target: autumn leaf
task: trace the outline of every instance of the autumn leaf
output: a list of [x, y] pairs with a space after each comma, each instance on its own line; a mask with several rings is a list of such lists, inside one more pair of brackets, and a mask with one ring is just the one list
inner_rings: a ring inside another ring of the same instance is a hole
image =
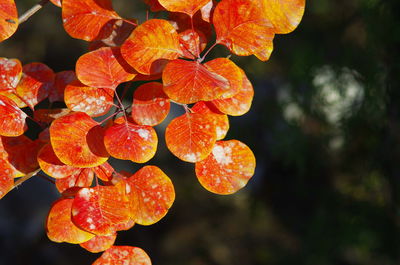
[[113, 246], [104, 252], [101, 257], [96, 260], [92, 265], [106, 265], [110, 264], [117, 265], [152, 265], [151, 261], [148, 255], [141, 249], [136, 247], [124, 246]]
[[0, 42], [1, 42], [6, 39], [7, 39], [14, 34], [18, 27], [18, 15], [16, 6], [14, 0], [0, 0]]
[[70, 109], [66, 108], [54, 108], [52, 109], [38, 109], [34, 111], [34, 118], [36, 121], [49, 124], [53, 121], [70, 113], [71, 112]]
[[96, 253], [102, 252], [112, 247], [116, 239], [117, 235], [116, 232], [115, 234], [107, 236], [100, 236], [98, 235], [94, 237], [88, 241], [85, 242], [80, 244], [81, 247], [89, 251], [89, 252]]
[[73, 194], [77, 193], [80, 189], [85, 187], [89, 187], [92, 185], [94, 177], [94, 171], [90, 168], [81, 168], [73, 174], [64, 178], [58, 179], [56, 179], [56, 187], [59, 192], [63, 194], [72, 191]]
[[2, 57], [0, 57], [0, 74], [1, 72], [0, 81], [0, 93], [11, 93], [15, 92], [15, 90], [22, 75], [22, 67], [21, 62], [17, 59], [10, 59]]
[[202, 101], [197, 103], [190, 109], [194, 112], [200, 114], [209, 114], [209, 115], [212, 119], [216, 129], [216, 140], [220, 140], [224, 138], [226, 135], [229, 129], [229, 121], [228, 116], [223, 113], [222, 113], [210, 102], [204, 102]]
[[10, 99], [4, 96], [0, 95], [0, 136], [18, 136], [23, 134], [27, 130], [27, 126], [25, 122], [27, 115]]
[[207, 40], [203, 33], [195, 31], [195, 30], [190, 29], [179, 33], [179, 36], [180, 46], [185, 58], [194, 59], [200, 57], [200, 53], [204, 50], [207, 44]]
[[220, 141], [216, 143], [212, 150], [212, 153], [204, 160], [197, 163], [195, 168], [197, 177], [202, 186], [211, 192], [223, 195], [234, 193], [245, 186], [250, 178], [253, 176], [255, 168], [255, 157], [251, 150], [244, 144], [236, 140], [230, 140], [228, 141]]
[[64, 100], [64, 91], [67, 85], [71, 83], [73, 81], [77, 79], [77, 78], [74, 71], [64, 71], [56, 73], [54, 83], [49, 92], [49, 101], [52, 102], [63, 102]]
[[161, 5], [167, 10], [173, 12], [179, 12], [184, 13], [192, 17], [199, 10], [209, 2], [209, 0], [194, 0], [190, 1], [184, 0], [158, 0]]

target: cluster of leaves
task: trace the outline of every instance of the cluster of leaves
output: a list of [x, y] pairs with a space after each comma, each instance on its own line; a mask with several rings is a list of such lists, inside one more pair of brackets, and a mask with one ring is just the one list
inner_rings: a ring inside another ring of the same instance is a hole
[[[17, 183], [35, 175], [46, 175], [52, 178], [61, 195], [51, 208], [46, 221], [47, 236], [53, 241], [77, 244], [94, 253], [105, 251], [94, 264], [151, 264], [150, 259], [141, 248], [125, 246], [113, 246], [117, 231], [130, 229], [134, 224], [151, 225], [165, 216], [175, 199], [174, 187], [168, 176], [156, 166], [145, 166], [134, 174], [116, 170], [107, 162], [110, 157], [145, 164], [156, 154], [158, 137], [153, 127], [163, 122], [169, 112], [171, 103], [181, 105], [185, 111], [183, 115], [173, 118], [166, 128], [165, 137], [168, 149], [181, 160], [195, 164], [195, 173], [202, 186], [216, 194], [231, 194], [244, 187], [255, 171], [255, 158], [251, 150], [242, 142], [235, 140], [224, 140], [229, 128], [228, 115], [244, 115], [250, 108], [254, 92], [251, 84], [243, 70], [228, 58], [218, 58], [204, 62], [210, 50], [218, 44], [224, 45], [234, 54], [243, 56], [254, 55], [264, 61], [270, 57], [274, 35], [291, 32], [299, 23], [304, 11], [304, 0], [198, 0], [194, 1], [172, 0], [147, 0], [150, 10], [165, 15], [166, 19], [149, 19], [141, 24], [133, 19], [124, 19], [114, 11], [110, 0], [51, 0], [53, 4], [61, 7], [64, 28], [71, 37], [89, 41], [89, 52], [78, 58], [75, 71], [54, 72], [43, 63], [31, 63], [23, 65], [16, 59], [0, 58], [0, 198], [15, 187]], [[0, 0], [0, 41], [10, 37], [18, 27], [17, 9], [13, 0]], [[27, 129], [27, 118], [37, 123], [42, 130], [37, 139], [33, 140], [24, 135]], [[132, 104], [124, 106], [122, 99], [135, 81], [146, 81], [134, 91]], [[115, 91], [121, 83], [126, 83], [122, 97]], [[38, 104], [46, 99], [50, 103], [48, 108], [37, 108]], [[64, 108], [51, 108], [54, 102], [63, 102]], [[104, 115], [105, 119], [99, 122], [93, 118]]]

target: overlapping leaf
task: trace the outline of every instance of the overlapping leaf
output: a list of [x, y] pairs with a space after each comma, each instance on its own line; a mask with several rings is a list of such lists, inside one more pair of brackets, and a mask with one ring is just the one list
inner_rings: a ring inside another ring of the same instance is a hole
[[158, 140], [156, 132], [152, 127], [143, 125], [137, 125], [127, 121], [125, 121], [120, 124], [117, 123], [108, 128], [105, 133], [104, 142], [106, 148], [110, 155], [116, 158], [126, 160], [130, 160], [137, 163], [144, 163], [151, 159], [155, 154], [157, 148]]
[[169, 112], [170, 108], [170, 102], [168, 98], [164, 93], [162, 84], [157, 82], [151, 82], [142, 85], [137, 88], [134, 93], [133, 99], [132, 110], [132, 116], [133, 120], [139, 124], [144, 125], [154, 126], [161, 123], [165, 119]]
[[166, 61], [176, 59], [181, 53], [178, 34], [171, 24], [168, 21], [160, 19], [151, 19], [142, 24], [135, 29], [130, 36], [121, 47], [121, 52], [124, 59], [140, 73], [147, 75], [150, 75], [160, 73], [165, 65]]
[[82, 112], [77, 112], [65, 116], [58, 119], [53, 122], [50, 128], [50, 136], [51, 144], [56, 155], [60, 160], [67, 165], [78, 167], [94, 167], [106, 162], [109, 156], [103, 144], [104, 129], [99, 124], [93, 120], [86, 114]]
[[116, 265], [152, 265], [151, 261], [149, 257], [145, 252], [145, 251], [141, 249], [136, 247], [124, 246], [113, 246], [104, 252], [101, 257], [96, 260], [92, 265], [107, 265], [111, 264]]
[[112, 32], [107, 38], [95, 41], [90, 43], [89, 48], [90, 52], [91, 51], [98, 49], [102, 47], [118, 47], [122, 45], [124, 41], [128, 38], [135, 27], [133, 24], [138, 24], [137, 20], [132, 19], [128, 20], [120, 19], [119, 20], [115, 20], [112, 25]]
[[0, 136], [18, 136], [23, 134], [27, 128], [25, 121], [27, 115], [10, 99], [4, 96], [0, 95]]
[[10, 36], [14, 34], [18, 27], [18, 15], [16, 6], [14, 0], [0, 0], [0, 42], [4, 40], [9, 38]]
[[56, 73], [53, 87], [52, 88], [49, 93], [49, 100], [50, 102], [54, 102], [58, 101], [60, 102], [64, 101], [64, 91], [67, 85], [71, 83], [73, 81], [77, 79], [77, 78], [74, 71], [64, 71]]
[[244, 144], [236, 140], [231, 140], [227, 141], [220, 141], [216, 143], [212, 150], [212, 153], [204, 160], [196, 163], [196, 175], [202, 186], [211, 192], [224, 195], [234, 193], [245, 186], [250, 178], [253, 176], [255, 168], [255, 157], [251, 150]]
[[114, 92], [112, 89], [106, 88], [96, 88], [87, 86], [83, 84], [77, 80], [75, 80], [68, 85], [65, 89], [64, 94], [64, 99], [67, 107], [73, 111], [82, 112], [94, 117], [101, 116], [107, 113], [114, 104], [113, 102]]
[[6, 159], [2, 158], [0, 154], [0, 199], [2, 198], [13, 188], [14, 184], [14, 174], [15, 172]]
[[195, 163], [205, 159], [211, 152], [216, 140], [216, 129], [212, 115], [193, 113], [186, 113], [171, 121], [166, 129], [165, 136], [167, 147], [172, 153], [183, 161]]
[[166, 9], [162, 6], [161, 5], [158, 0], [144, 0], [145, 3], [150, 6], [150, 9], [152, 12], [156, 12], [165, 10]]
[[113, 235], [116, 231], [115, 225], [128, 222], [130, 219], [128, 198], [125, 193], [125, 185], [117, 185], [115, 186], [97, 186], [93, 188], [82, 188], [76, 195], [72, 207], [72, 219], [75, 224], [82, 229], [98, 235]]
[[203, 114], [209, 114], [212, 118], [215, 125], [216, 131], [216, 140], [219, 140], [223, 139], [226, 135], [229, 129], [229, 123], [228, 116], [220, 112], [212, 103], [208, 102], [198, 102], [190, 109], [196, 113]]
[[49, 124], [56, 119], [64, 116], [70, 113], [71, 112], [70, 109], [66, 108], [55, 108], [53, 109], [38, 109], [34, 111], [34, 118], [36, 121], [45, 123]]
[[168, 177], [162, 170], [155, 166], [145, 166], [138, 171], [126, 180], [126, 188], [127, 194], [130, 198], [131, 212], [131, 218], [137, 223], [143, 225], [150, 225], [155, 223], [165, 216], [175, 200], [175, 194], [174, 187], [171, 181]]
[[89, 251], [89, 252], [96, 253], [102, 252], [110, 248], [114, 243], [116, 239], [117, 236], [116, 232], [115, 234], [107, 236], [96, 236], [91, 239], [88, 241], [80, 244], [80, 246]]
[[195, 31], [195, 30], [190, 29], [179, 33], [179, 36], [180, 46], [184, 56], [185, 57], [191, 59], [199, 58], [200, 57], [200, 53], [204, 50], [207, 44], [207, 40], [203, 33]]
[[79, 80], [86, 85], [97, 88], [108, 88], [114, 90], [121, 83], [132, 80], [136, 74], [135, 70], [125, 61], [120, 52], [120, 48], [116, 47], [104, 47], [85, 54], [79, 58], [76, 64], [76, 73]]
[[217, 37], [217, 43], [226, 45], [234, 54], [245, 56], [253, 54], [257, 55], [261, 60], [267, 60], [272, 52], [272, 42], [274, 35], [274, 28], [270, 21], [265, 16], [262, 10], [262, 6], [259, 0], [222, 0], [217, 6], [214, 11], [213, 18], [213, 22]]
[[15, 92], [15, 90], [21, 77], [22, 73], [22, 67], [21, 62], [17, 59], [10, 59], [2, 57], [0, 57], [0, 93], [11, 93]]
[[121, 19], [115, 11], [113, 10], [111, 0], [62, 0], [62, 15], [64, 28], [71, 37], [88, 41], [103, 39], [109, 36], [112, 32], [112, 24], [114, 20]]
[[195, 29], [197, 33], [198, 32], [202, 32], [206, 37], [209, 40], [212, 35], [212, 28], [210, 23], [204, 20], [203, 20], [201, 12], [197, 12], [192, 18], [184, 13], [172, 12], [169, 15], [169, 20], [170, 22], [175, 28], [179, 33], [189, 30]]
[[94, 177], [94, 172], [92, 169], [88, 168], [81, 168], [76, 172], [72, 175], [60, 179], [56, 179], [56, 186], [57, 190], [61, 193], [64, 193], [70, 191], [71, 189], [73, 193], [76, 193], [81, 188], [90, 187], [92, 184]]
[[301, 20], [303, 16], [305, 7], [305, 0], [259, 0], [262, 1], [264, 14], [273, 23], [275, 33], [282, 34], [286, 34], [291, 32], [297, 27]]
[[51, 208], [49, 213], [47, 219], [46, 225], [47, 235], [49, 239], [55, 242], [66, 242], [74, 244], [79, 244], [87, 241], [93, 238], [95, 235], [91, 233], [85, 231], [79, 228], [72, 222], [71, 217], [71, 212], [72, 206], [74, 199], [63, 198], [56, 201]]
[[158, 0], [161, 5], [167, 10], [173, 12], [179, 12], [184, 13], [192, 17], [199, 10], [209, 2], [209, 0], [194, 0], [190, 1], [184, 0]]

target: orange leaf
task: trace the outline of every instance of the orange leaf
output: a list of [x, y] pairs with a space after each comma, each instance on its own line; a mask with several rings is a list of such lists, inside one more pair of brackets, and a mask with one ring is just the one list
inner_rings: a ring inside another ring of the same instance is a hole
[[34, 111], [34, 119], [37, 121], [50, 124], [50, 123], [56, 119], [64, 116], [70, 113], [71, 111], [67, 108], [57, 108], [53, 109], [39, 109]]
[[168, 98], [164, 93], [162, 84], [157, 82], [151, 82], [142, 85], [137, 88], [135, 92], [133, 97], [132, 112], [132, 116], [133, 120], [139, 124], [144, 125], [154, 126], [159, 124], [165, 119], [169, 112], [170, 108], [170, 102]]
[[217, 43], [226, 45], [234, 54], [245, 56], [253, 54], [263, 54], [263, 60], [267, 60], [272, 51], [272, 42], [274, 35], [274, 29], [272, 24], [264, 15], [259, 0], [221, 0], [215, 9], [213, 16], [213, 22], [217, 37]]
[[54, 85], [50, 91], [49, 94], [49, 101], [52, 102], [57, 102], [55, 101], [63, 102], [64, 100], [64, 93], [65, 87], [73, 81], [77, 79], [77, 78], [74, 71], [61, 71], [63, 72], [58, 72], [55, 76]]
[[248, 112], [251, 106], [254, 94], [253, 86], [243, 71], [242, 70], [243, 80], [242, 85], [238, 93], [232, 97], [224, 99], [216, 99], [211, 102], [222, 112], [229, 115], [235, 116], [239, 116], [244, 114]]
[[179, 12], [184, 13], [192, 17], [199, 10], [209, 2], [209, 0], [194, 0], [190, 1], [184, 0], [158, 0], [161, 5], [166, 9], [169, 11], [174, 12]]
[[14, 185], [14, 171], [11, 167], [7, 160], [5, 160], [0, 156], [0, 199], [4, 197], [13, 187]]
[[125, 122], [121, 124], [115, 124], [106, 130], [104, 141], [106, 148], [110, 155], [116, 158], [126, 160], [130, 160], [137, 163], [144, 163], [151, 159], [155, 154], [157, 148], [158, 140], [156, 132], [152, 127], [143, 125], [136, 125], [125, 120]]
[[194, 31], [190, 29], [183, 32], [179, 33], [179, 36], [180, 46], [185, 58], [194, 59], [200, 57], [200, 53], [204, 50], [207, 44], [207, 40], [203, 33]]
[[46, 223], [46, 227], [47, 235], [49, 239], [55, 242], [65, 242], [75, 244], [79, 244], [87, 241], [93, 238], [95, 235], [87, 232], [79, 228], [72, 222], [71, 217], [71, 211], [72, 205], [74, 200], [62, 198], [56, 201], [52, 206], [48, 215]]
[[104, 252], [101, 257], [96, 260], [92, 265], [107, 265], [111, 264], [116, 265], [151, 265], [151, 261], [148, 255], [141, 249], [136, 247], [124, 246], [113, 246]]
[[132, 80], [136, 75], [134, 70], [122, 57], [120, 53], [120, 48], [116, 47], [104, 47], [82, 55], [78, 60], [76, 64], [76, 73], [79, 80], [83, 83], [88, 86], [99, 88], [108, 88], [114, 90], [121, 83]]
[[131, 218], [128, 222], [119, 224], [115, 226], [115, 227], [117, 231], [122, 231], [131, 229], [135, 224], [135, 223]]
[[107, 38], [112, 32], [112, 23], [117, 19], [121, 19], [115, 11], [113, 10], [111, 0], [62, 0], [62, 15], [64, 27], [68, 34], [75, 38], [90, 41]]
[[113, 178], [112, 177], [115, 170], [114, 169], [110, 164], [106, 162], [106, 163], [103, 164], [93, 168], [93, 170], [97, 177], [104, 181], [109, 181]]
[[88, 241], [80, 244], [80, 246], [89, 251], [89, 252], [96, 253], [102, 252], [112, 247], [116, 239], [117, 236], [116, 232], [115, 234], [108, 236], [96, 236], [91, 239]]
[[229, 121], [227, 115], [224, 114], [219, 111], [212, 103], [208, 102], [198, 102], [190, 109], [196, 113], [203, 114], [209, 114], [212, 118], [215, 125], [216, 131], [216, 140], [220, 140], [224, 138], [226, 135], [229, 129]]
[[21, 135], [26, 131], [27, 127], [25, 120], [27, 116], [12, 100], [4, 96], [0, 95], [0, 136], [17, 136]]
[[83, 84], [77, 80], [76, 80], [67, 85], [64, 92], [64, 97], [67, 107], [73, 111], [77, 111], [84, 112], [90, 116], [94, 117], [101, 116], [107, 113], [114, 104], [113, 102], [114, 92], [112, 89], [106, 88], [96, 88], [87, 86]]
[[202, 100], [207, 101], [215, 99], [225, 92], [230, 90], [231, 87], [229, 81], [224, 77], [210, 70], [198, 62], [181, 60], [179, 58], [178, 60], [174, 60], [168, 63], [163, 72], [163, 80], [164, 90], [168, 97], [177, 102], [184, 104], [194, 103]]
[[61, 179], [56, 179], [56, 187], [60, 193], [63, 193], [68, 191], [69, 190], [78, 189], [86, 187], [90, 187], [92, 184], [94, 176], [94, 171], [88, 168], [81, 168], [75, 173], [74, 174]]
[[53, 4], [59, 7], [61, 7], [61, 0], [50, 0]]
[[216, 128], [212, 116], [206, 114], [186, 113], [176, 118], [170, 122], [166, 129], [165, 136], [168, 149], [176, 156], [183, 161], [195, 163], [205, 159], [211, 152], [216, 140]]
[[50, 89], [52, 88], [54, 82], [55, 76], [54, 72], [46, 65], [42, 63], [31, 63], [23, 66], [23, 72], [22, 77], [16, 89], [17, 96], [23, 101], [21, 103], [17, 103], [20, 107], [24, 107], [28, 105], [31, 109], [40, 102], [48, 97]]
[[171, 181], [168, 177], [162, 170], [155, 166], [145, 166], [138, 171], [126, 180], [126, 188], [127, 194], [130, 198], [131, 210], [131, 218], [137, 223], [143, 225], [150, 225], [156, 223], [165, 216], [175, 200], [175, 194], [174, 187]]
[[93, 120], [86, 114], [81, 112], [77, 112], [65, 116], [53, 121], [50, 127], [50, 136], [51, 144], [57, 157], [65, 164], [76, 167], [94, 167], [106, 162], [109, 156], [103, 144], [103, 138], [104, 130], [97, 122]]
[[152, 75], [160, 72], [168, 60], [176, 59], [181, 53], [178, 34], [171, 24], [168, 21], [160, 19], [151, 19], [138, 26], [132, 33], [122, 46], [121, 51], [122, 55], [128, 63], [132, 66], [140, 73], [147, 75]]
[[175, 28], [179, 33], [183, 32], [187, 30], [192, 30], [192, 20], [193, 22], [193, 27], [196, 32], [201, 32], [205, 35], [207, 39], [209, 39], [213, 33], [212, 28], [210, 23], [203, 20], [201, 12], [197, 12], [192, 18], [184, 13], [172, 12], [169, 15], [169, 20], [170, 22]]
[[212, 150], [212, 153], [204, 160], [197, 163], [195, 168], [197, 177], [202, 186], [211, 192], [223, 195], [234, 193], [245, 186], [254, 173], [256, 161], [253, 153], [246, 145], [236, 140], [230, 140], [228, 141], [220, 141], [216, 143]]
[[214, 8], [214, 4], [213, 0], [209, 0], [209, 1], [206, 5], [201, 8], [201, 15], [203, 20], [209, 23], [210, 23], [211, 15], [212, 12]]
[[[123, 43], [129, 36], [135, 27], [135, 26], [131, 24], [132, 23], [137, 24], [137, 21], [133, 19], [128, 20], [118, 19], [120, 20], [115, 20], [115, 21], [112, 26], [112, 33], [107, 38], [100, 40], [95, 41], [90, 43], [89, 48], [90, 51], [92, 51], [102, 47], [118, 47], [122, 45]], [[126, 21], [130, 21], [131, 23], [128, 22]]]
[[16, 6], [14, 0], [0, 0], [0, 43], [4, 40], [9, 38], [10, 36], [14, 34], [18, 27], [18, 15]]
[[0, 79], [0, 92], [6, 92], [11, 93], [15, 92], [15, 90], [21, 77], [22, 73], [22, 66], [19, 60], [17, 59], [9, 59], [0, 57], [0, 74], [1, 72]]
[[265, 16], [269, 18], [273, 25], [275, 33], [282, 34], [286, 34], [291, 32], [297, 27], [301, 20], [303, 16], [305, 7], [305, 0], [261, 0], [263, 5], [263, 9]]
[[72, 208], [72, 220], [77, 226], [85, 230], [93, 233], [97, 235], [113, 235], [116, 231], [115, 225], [128, 222], [130, 219], [128, 198], [125, 193], [125, 187], [124, 182], [115, 186], [97, 186], [93, 188], [83, 188], [76, 194]]

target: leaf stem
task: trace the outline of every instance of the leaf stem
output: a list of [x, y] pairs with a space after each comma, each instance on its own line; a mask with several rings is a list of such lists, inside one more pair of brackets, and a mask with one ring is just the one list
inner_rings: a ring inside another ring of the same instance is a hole
[[21, 24], [28, 20], [29, 18], [37, 12], [45, 5], [50, 1], [48, 0], [41, 0], [41, 1], [28, 10], [20, 16], [18, 20], [19, 20], [19, 24]]
[[16, 188], [26, 181], [28, 180], [37, 174], [41, 169], [37, 169], [37, 170], [30, 173], [22, 177], [15, 182], [14, 185], [10, 191]]
[[198, 61], [201, 63], [203, 61], [204, 61], [205, 58], [209, 53], [218, 43], [216, 41], [205, 53]]

